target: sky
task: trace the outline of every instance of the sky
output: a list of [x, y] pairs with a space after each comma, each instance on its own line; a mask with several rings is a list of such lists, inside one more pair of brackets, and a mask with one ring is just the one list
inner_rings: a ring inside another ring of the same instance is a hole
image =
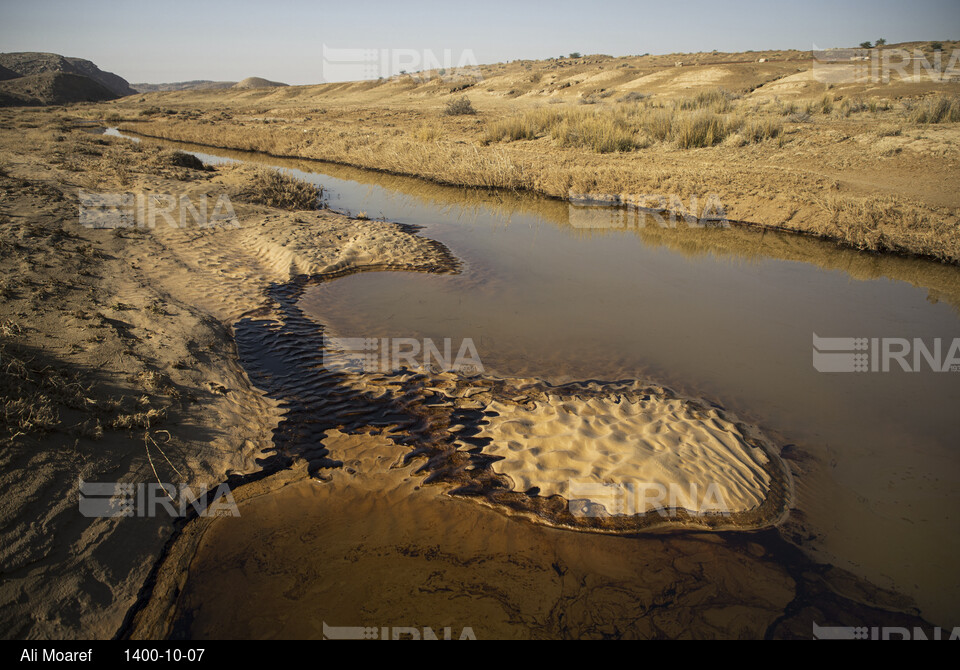
[[423, 66], [451, 66], [554, 57], [575, 52], [618, 56], [688, 52], [849, 47], [883, 37], [889, 42], [960, 39], [960, 0], [772, 0], [651, 2], [614, 0], [592, 2], [561, 0], [535, 2], [490, 0], [484, 2], [344, 0], [338, 2], [279, 0], [268, 1], [168, 0], [0, 0], [0, 51], [44, 51], [85, 58], [131, 82], [159, 83], [201, 79], [236, 81], [252, 75], [298, 85], [396, 74], [401, 68], [413, 72]]

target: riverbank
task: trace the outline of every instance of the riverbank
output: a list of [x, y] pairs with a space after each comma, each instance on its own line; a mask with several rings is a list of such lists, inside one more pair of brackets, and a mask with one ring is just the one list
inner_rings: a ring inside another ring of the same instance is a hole
[[[483, 68], [482, 78], [448, 80], [434, 73], [388, 80], [272, 89], [257, 92], [187, 91], [148, 94], [98, 106], [96, 114], [127, 130], [156, 137], [279, 156], [318, 159], [456, 185], [524, 190], [565, 199], [574, 193], [646, 203], [665, 202], [672, 209], [701, 213], [709, 195], [715, 196], [730, 219], [817, 235], [859, 249], [916, 254], [952, 263], [960, 262], [960, 197], [951, 185], [960, 179], [960, 126], [952, 112], [960, 87], [956, 81], [896, 80], [892, 84], [824, 83], [800, 53], [761, 63], [701, 55], [693, 66], [593, 57], [570, 61], [521, 62]], [[948, 112], [937, 124], [919, 112], [945, 99]], [[465, 95], [470, 101], [468, 113], [448, 114], [451, 105]]]
[[[0, 597], [4, 637], [60, 639], [113, 637], [178, 522], [169, 517], [86, 517], [78, 509], [79, 481], [186, 484], [201, 490], [262, 469], [278, 456], [272, 437], [283, 409], [255, 388], [238, 362], [232, 326], [243, 313], [270, 306], [264, 288], [299, 274], [333, 274], [369, 267], [433, 267], [447, 262], [440, 248], [405, 228], [382, 222], [361, 222], [327, 211], [290, 211], [246, 203], [242, 194], [254, 172], [248, 168], [201, 169], [171, 152], [91, 134], [71, 117], [56, 111], [12, 111], [0, 114], [0, 272], [0, 309], [3, 477], [10, 499], [3, 512]], [[78, 225], [80, 192], [176, 194], [198, 203], [208, 194], [210, 209], [221, 194], [230, 197], [237, 225], [177, 228], [167, 226], [96, 229]]]

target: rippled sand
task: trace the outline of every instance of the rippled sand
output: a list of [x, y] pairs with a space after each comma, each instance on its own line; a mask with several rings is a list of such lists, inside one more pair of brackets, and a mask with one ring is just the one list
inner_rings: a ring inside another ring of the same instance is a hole
[[758, 444], [750, 444], [735, 424], [724, 418], [716, 408], [701, 412], [682, 399], [646, 395], [635, 399], [617, 395], [584, 399], [552, 395], [530, 407], [495, 401], [488, 404], [478, 437], [491, 440], [484, 453], [503, 459], [493, 465], [494, 471], [507, 476], [521, 492], [536, 488], [544, 496], [559, 495], [569, 499], [602, 505], [607, 513], [645, 513], [654, 509], [680, 507], [696, 513], [719, 512], [744, 512], [760, 507], [769, 490], [770, 476], [763, 467], [771, 460]]

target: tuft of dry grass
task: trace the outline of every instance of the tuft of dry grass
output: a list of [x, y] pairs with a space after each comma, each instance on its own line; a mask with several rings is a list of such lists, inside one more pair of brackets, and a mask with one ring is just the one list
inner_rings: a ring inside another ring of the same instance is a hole
[[704, 109], [698, 111], [677, 115], [673, 120], [671, 126], [670, 137], [680, 149], [711, 147], [723, 141], [727, 136], [736, 131], [739, 125], [739, 119], [729, 119], [720, 114]]
[[736, 97], [735, 95], [721, 88], [703, 90], [696, 93], [693, 97], [683, 98], [677, 102], [677, 108], [684, 111], [699, 110], [708, 110], [718, 114], [726, 113], [734, 109]]
[[324, 191], [323, 187], [311, 184], [274, 170], [266, 169], [258, 169], [248, 180], [240, 197], [248, 202], [278, 208], [292, 210], [312, 210], [321, 209], [325, 206]]
[[807, 115], [822, 114], [826, 115], [832, 113], [835, 101], [833, 96], [825, 93], [819, 100], [809, 100], [805, 106], [804, 111]]
[[757, 143], [769, 139], [781, 137], [783, 133], [783, 125], [778, 119], [772, 118], [750, 120], [742, 125], [737, 132], [743, 139], [747, 143]]
[[550, 132], [561, 147], [587, 147], [598, 153], [607, 153], [631, 151], [636, 147], [635, 131], [621, 118], [610, 113], [566, 113], [557, 125]]
[[528, 111], [521, 115], [509, 117], [492, 122], [488, 125], [485, 138], [487, 142], [532, 140], [550, 132], [564, 117], [566, 113], [546, 107]]
[[436, 141], [440, 135], [440, 130], [436, 125], [426, 124], [422, 124], [415, 132], [414, 135], [418, 141], [426, 143]]
[[20, 437], [45, 433], [61, 427], [61, 408], [84, 409], [90, 404], [87, 395], [89, 388], [55, 367], [47, 365], [39, 365], [13, 348], [0, 342], [0, 440], [12, 442]]
[[960, 121], [960, 99], [939, 95], [939, 96], [922, 100], [910, 113], [910, 120], [915, 123], [922, 124], [936, 124]]

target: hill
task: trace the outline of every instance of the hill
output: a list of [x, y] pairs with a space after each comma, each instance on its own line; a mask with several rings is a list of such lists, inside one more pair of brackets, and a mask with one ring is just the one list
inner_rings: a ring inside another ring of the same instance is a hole
[[230, 87], [236, 89], [269, 88], [280, 87], [287, 87], [288, 85], [284, 83], [271, 81], [258, 77], [249, 77]]
[[46, 72], [37, 74], [0, 81], [0, 107], [13, 106], [37, 106], [66, 104], [76, 102], [97, 102], [115, 99], [117, 95], [98, 82], [86, 76], [61, 72]]
[[103, 71], [91, 61], [79, 58], [65, 57], [57, 54], [40, 52], [15, 52], [0, 54], [0, 66], [25, 77], [47, 73], [61, 73], [84, 76], [89, 78], [113, 93], [113, 97], [121, 97], [137, 93], [125, 79], [113, 73]]

